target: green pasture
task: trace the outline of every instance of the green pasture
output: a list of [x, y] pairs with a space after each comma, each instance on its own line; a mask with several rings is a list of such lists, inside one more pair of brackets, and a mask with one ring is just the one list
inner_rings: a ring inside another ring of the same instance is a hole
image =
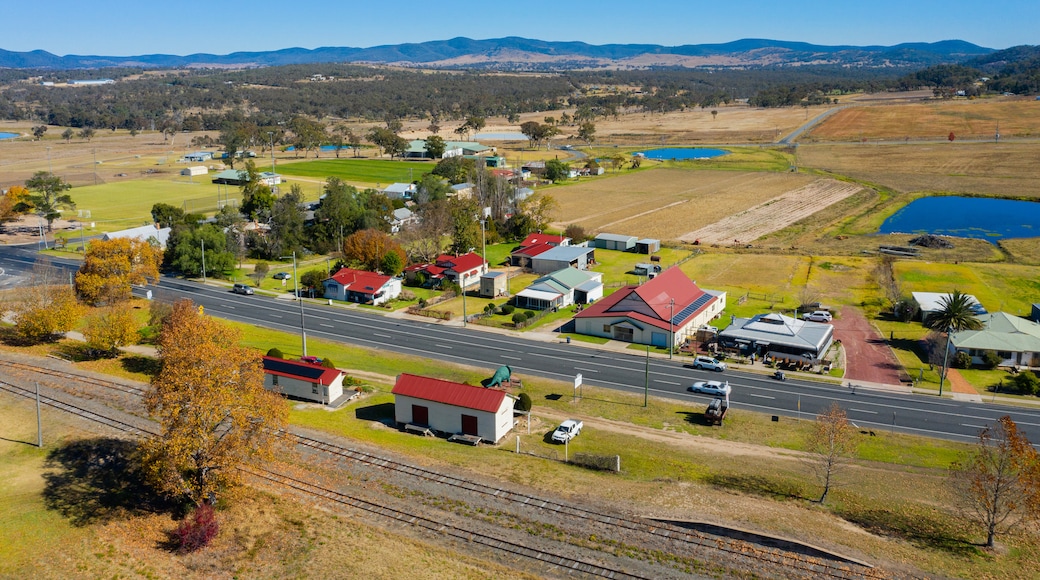
[[284, 162], [278, 166], [278, 172], [283, 175], [313, 178], [323, 181], [329, 177], [336, 177], [345, 182], [387, 186], [396, 182], [408, 183], [419, 180], [425, 174], [433, 170], [434, 164], [426, 162], [416, 162], [344, 158], [342, 159], [327, 159], [292, 162]]
[[[645, 167], [664, 167], [744, 171], [787, 171], [795, 165], [794, 156], [780, 148], [762, 147], [721, 147], [729, 154], [709, 159], [679, 161], [644, 159], [640, 162]], [[580, 148], [590, 156], [597, 159], [607, 172], [611, 174], [610, 158], [619, 153], [625, 157], [626, 163], [631, 161], [633, 153], [661, 148], [657, 146], [642, 147], [594, 147], [590, 150]], [[667, 145], [663, 148], [681, 148], [674, 145]], [[572, 165], [579, 166], [583, 163], [579, 160]]]
[[1001, 311], [1017, 315], [1028, 315], [1031, 304], [1036, 302], [1040, 293], [1040, 266], [1032, 266], [1001, 263], [933, 263], [906, 260], [895, 263], [894, 270], [906, 293], [917, 291], [947, 293], [956, 289], [975, 296], [987, 310], [992, 312]]

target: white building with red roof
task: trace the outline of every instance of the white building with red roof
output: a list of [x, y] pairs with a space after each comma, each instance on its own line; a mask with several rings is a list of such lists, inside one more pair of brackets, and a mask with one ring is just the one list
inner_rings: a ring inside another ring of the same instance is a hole
[[264, 388], [289, 396], [326, 404], [333, 403], [343, 395], [343, 382], [345, 374], [338, 369], [324, 367], [319, 364], [264, 356], [263, 361], [265, 376]]
[[530, 233], [520, 244], [520, 248], [543, 244], [548, 244], [552, 246], [565, 246], [570, 245], [570, 238], [565, 236], [539, 233]]
[[323, 281], [324, 298], [357, 303], [378, 305], [393, 299], [400, 295], [402, 288], [401, 279], [372, 272], [346, 268], [342, 268], [331, 277]]
[[465, 288], [478, 283], [481, 276], [488, 271], [487, 263], [480, 255], [471, 252], [457, 256], [443, 254], [437, 257], [434, 265], [443, 269], [443, 276]]
[[726, 292], [702, 290], [677, 267], [672, 267], [641, 285], [625, 286], [576, 314], [574, 320], [576, 333], [660, 347], [668, 347], [670, 334], [674, 345], [680, 345], [695, 334], [697, 329], [721, 314], [726, 305]]
[[535, 256], [550, 250], [555, 247], [564, 246], [569, 246], [571, 239], [565, 236], [561, 236], [538, 233], [532, 233], [528, 235], [510, 255], [510, 265], [515, 266], [530, 266]]
[[514, 399], [502, 390], [478, 387], [450, 381], [403, 373], [398, 376], [391, 393], [395, 396], [395, 420], [399, 426], [412, 425], [424, 427], [443, 434], [460, 434], [478, 437], [485, 441], [497, 444], [513, 427]]

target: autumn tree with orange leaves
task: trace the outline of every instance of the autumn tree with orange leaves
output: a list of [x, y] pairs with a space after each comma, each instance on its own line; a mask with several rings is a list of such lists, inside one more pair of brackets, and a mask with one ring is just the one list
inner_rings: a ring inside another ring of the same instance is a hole
[[162, 253], [158, 247], [147, 241], [137, 239], [118, 238], [109, 240], [96, 240], [91, 243], [85, 254], [83, 263], [75, 278], [76, 290], [81, 299], [92, 305], [110, 304], [129, 299], [132, 285], [141, 285], [158, 279]]
[[120, 347], [136, 343], [138, 336], [138, 324], [133, 314], [133, 310], [128, 302], [123, 302], [100, 310], [90, 315], [83, 331], [88, 347], [97, 353], [108, 356], [117, 355]]
[[82, 307], [77, 300], [74, 292], [60, 271], [51, 265], [48, 259], [44, 257], [37, 261], [28, 279], [28, 283], [20, 289], [11, 309], [14, 315], [15, 329], [22, 340], [32, 343], [54, 340], [74, 328], [82, 312]]
[[1040, 522], [1040, 455], [1010, 417], [1006, 415], [998, 419], [997, 424], [986, 428], [980, 433], [977, 446], [964, 462], [953, 463], [950, 475], [953, 493], [967, 518], [983, 527], [987, 537], [985, 546], [993, 547], [997, 534], [1008, 532], [1023, 524]]
[[389, 253], [396, 253], [400, 258], [400, 264], [407, 264], [407, 257], [400, 245], [384, 232], [374, 229], [367, 229], [356, 232], [345, 239], [343, 250], [344, 259], [349, 263], [354, 263], [367, 270], [376, 271], [381, 269], [385, 256]]
[[273, 460], [280, 447], [276, 432], [287, 427], [288, 408], [278, 395], [264, 389], [261, 353], [239, 346], [240, 332], [206, 315], [188, 299], [174, 303], [173, 311], [165, 318], [158, 340], [160, 371], [154, 378], [145, 400], [148, 411], [161, 424], [161, 435], [148, 440], [144, 446], [144, 462], [150, 478], [158, 489], [172, 496], [185, 498], [199, 505], [213, 502], [217, 496], [232, 498], [244, 479], [241, 468], [261, 466]]

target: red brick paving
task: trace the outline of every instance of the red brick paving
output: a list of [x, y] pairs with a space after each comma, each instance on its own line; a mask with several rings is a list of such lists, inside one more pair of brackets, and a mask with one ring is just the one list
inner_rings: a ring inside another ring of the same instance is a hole
[[960, 375], [957, 369], [951, 368], [947, 372], [947, 381], [950, 392], [965, 394], [979, 395], [978, 391], [965, 379]]
[[902, 383], [902, 368], [884, 338], [862, 313], [859, 309], [848, 306], [841, 308], [840, 315], [833, 320], [835, 340], [841, 340], [846, 356], [846, 379], [868, 382], [898, 385]]

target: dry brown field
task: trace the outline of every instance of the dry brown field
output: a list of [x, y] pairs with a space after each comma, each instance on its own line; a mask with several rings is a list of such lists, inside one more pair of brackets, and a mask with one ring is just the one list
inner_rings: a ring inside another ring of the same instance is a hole
[[959, 139], [994, 139], [998, 128], [1002, 138], [1026, 137], [1031, 138], [1040, 136], [1040, 102], [1024, 97], [995, 97], [983, 99], [959, 99], [918, 103], [900, 102], [868, 105], [862, 104], [837, 112], [803, 138], [802, 141], [833, 141], [946, 139], [951, 132]]
[[1040, 197], [1037, 185], [1040, 180], [1040, 143], [983, 142], [967, 143], [946, 143], [924, 144], [830, 144], [800, 145], [797, 150], [798, 166], [816, 168], [891, 188], [900, 192], [927, 191], [1022, 197]]
[[589, 231], [603, 232], [614, 231], [642, 237], [651, 237], [663, 240], [675, 240], [689, 232], [750, 208], [814, 181], [815, 177], [793, 173], [752, 173], [659, 168], [625, 174], [615, 177], [590, 179], [576, 184], [546, 190], [559, 204], [556, 225], [579, 224]]

